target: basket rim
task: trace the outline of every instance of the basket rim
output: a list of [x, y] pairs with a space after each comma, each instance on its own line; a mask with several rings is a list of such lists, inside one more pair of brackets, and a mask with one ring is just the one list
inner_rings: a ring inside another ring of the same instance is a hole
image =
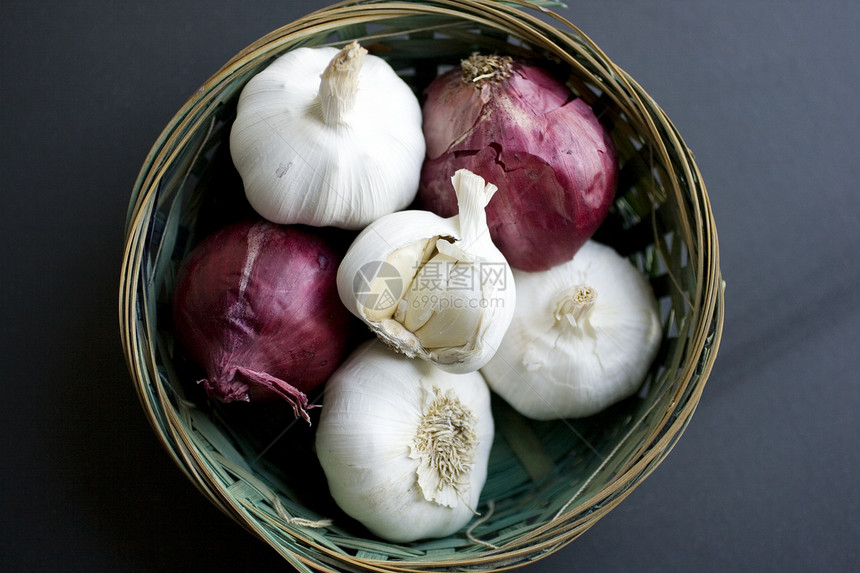
[[[551, 10], [520, 0], [503, 3], [496, 0], [438, 0], [431, 2], [392, 0], [371, 0], [363, 2], [343, 1], [321, 9], [273, 31], [243, 49], [206, 80], [171, 119], [154, 143], [135, 182], [127, 215], [119, 297], [120, 332], [123, 351], [145, 413], [165, 449], [192, 482], [228, 516], [266, 540], [268, 534], [244, 505], [235, 500], [217, 478], [206, 473], [204, 460], [182, 434], [169, 407], [158, 413], [145, 397], [146, 373], [157, 373], [155, 354], [156, 329], [145, 314], [138, 316], [139, 305], [148, 303], [137, 289], [142, 277], [140, 263], [159, 184], [172, 162], [191, 139], [192, 128], [215, 100], [221, 87], [239, 73], [244, 66], [298, 36], [318, 33], [326, 19], [344, 17], [335, 27], [344, 26], [344, 22], [371, 21], [410, 11], [428, 14], [455, 14], [457, 9], [483, 11], [549, 32], [550, 25], [519, 8], [536, 9], [568, 28], [559, 33], [572, 34], [594, 54], [632, 101], [626, 108], [651, 110], [655, 115], [631, 113], [631, 121], [638, 121], [649, 139], [668, 142], [662, 159], [671, 165], [668, 148], [678, 151], [683, 173], [669, 172], [674, 200], [690, 206], [692, 220], [682, 208], [682, 230], [697, 249], [688, 256], [695, 262], [696, 290], [690, 300], [695, 330], [690, 333], [692, 360], [688, 360], [679, 374], [686, 387], [695, 375], [699, 375], [682, 405], [666, 414], [654, 438], [623, 473], [592, 496], [567, 507], [559, 515], [517, 539], [516, 548], [492, 550], [467, 558], [433, 561], [434, 567], [464, 565], [500, 565], [512, 557], [531, 556], [546, 550], [545, 556], [571, 542], [630, 494], [665, 458], [684, 432], [696, 408], [717, 355], [724, 322], [724, 284], [720, 269], [717, 231], [705, 186], [693, 156], [667, 116], [634, 79], [613, 63], [579, 28]], [[370, 570], [391, 571], [393, 563], [347, 556], [316, 544], [309, 537], [302, 541], [336, 562], [344, 562]], [[275, 548], [296, 567], [306, 566], [321, 570], [321, 563], [283, 546]], [[428, 561], [397, 560], [397, 570], [412, 571], [411, 567], [427, 567]], [[683, 186], [680, 181], [694, 182], [694, 202], [680, 195]], [[162, 385], [153, 384], [163, 405], [169, 399]], [[597, 501], [599, 508], [576, 520]], [[291, 532], [301, 539], [301, 531]]]

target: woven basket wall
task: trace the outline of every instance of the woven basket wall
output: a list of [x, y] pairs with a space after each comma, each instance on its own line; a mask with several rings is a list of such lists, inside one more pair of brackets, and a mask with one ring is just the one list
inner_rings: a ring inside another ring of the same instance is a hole
[[[299, 571], [411, 571], [507, 569], [538, 559], [574, 540], [626, 497], [663, 460], [690, 421], [715, 358], [723, 323], [723, 284], [719, 269], [717, 235], [706, 191], [692, 155], [668, 118], [642, 88], [573, 25], [534, 5], [477, 0], [410, 2], [374, 0], [336, 4], [270, 33], [243, 51], [212, 76], [174, 117], [154, 145], [135, 184], [129, 208], [120, 295], [121, 338], [132, 378], [148, 419], [169, 454], [204, 495], [236, 521], [266, 541]], [[664, 326], [663, 346], [640, 394], [590, 418], [539, 423], [522, 418], [499, 401], [494, 402], [497, 432], [479, 511], [485, 516], [460, 534], [428, 542], [400, 545], [379, 541], [340, 513], [326, 497], [318, 469], [292, 473], [290, 468], [315, 465], [310, 449], [290, 450], [286, 444], [307, 442], [307, 429], [272, 414], [277, 423], [242, 420], [230, 411], [207, 405], [189, 385], [187, 370], [171, 336], [169, 304], [175, 273], [183, 257], [203, 236], [248, 210], [229, 156], [228, 133], [243, 84], [278, 55], [300, 46], [342, 45], [354, 39], [385, 59], [418, 91], [440, 72], [475, 51], [545, 56], [569, 71], [571, 88], [592, 106], [615, 140], [621, 159], [620, 187], [613, 210], [596, 237], [626, 255], [650, 278], [660, 303]]]

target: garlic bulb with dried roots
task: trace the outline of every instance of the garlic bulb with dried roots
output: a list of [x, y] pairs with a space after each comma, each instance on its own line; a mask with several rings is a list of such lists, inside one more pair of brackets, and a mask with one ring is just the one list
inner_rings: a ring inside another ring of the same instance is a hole
[[426, 211], [412, 210], [397, 212], [378, 219], [361, 232], [349, 248], [338, 270], [337, 283], [341, 300], [350, 311], [366, 323], [379, 338], [406, 355], [427, 360], [448, 371], [459, 373], [476, 370], [485, 364], [495, 352], [510, 322], [516, 302], [516, 291], [510, 267], [492, 241], [487, 228], [484, 210], [496, 190], [495, 186], [467, 170], [461, 170], [448, 180], [458, 200], [459, 214], [447, 219]]
[[404, 542], [450, 535], [462, 528], [473, 518], [485, 480], [494, 431], [489, 389], [479, 373], [450, 374], [425, 361], [411, 359], [393, 351], [378, 340], [370, 340], [356, 349], [326, 384], [323, 404], [316, 436], [316, 451], [326, 476], [331, 495], [342, 510], [365, 526], [374, 534], [389, 541]]
[[248, 201], [259, 214], [273, 222], [360, 229], [382, 215], [405, 208], [414, 199], [425, 151], [419, 102], [411, 89], [383, 59], [366, 53], [364, 48], [353, 42], [341, 50], [329, 47], [295, 49], [281, 56], [252, 78], [242, 90], [230, 136], [230, 149], [234, 164], [242, 179]]
[[588, 416], [634, 394], [641, 385], [660, 345], [662, 334], [657, 305], [651, 286], [639, 270], [609, 247], [593, 241], [587, 242], [569, 262], [541, 272], [513, 271], [519, 294], [516, 312], [497, 354], [481, 371], [491, 388], [523, 415], [542, 420]]
[[423, 108], [427, 153], [418, 194], [421, 207], [447, 217], [456, 213], [456, 200], [447, 182], [449, 174], [464, 167], [494, 183], [500, 189], [487, 211], [488, 226], [495, 243], [513, 268], [530, 271], [543, 270], [569, 260], [602, 223], [614, 199], [618, 174], [618, 161], [613, 141], [590, 107], [541, 66], [504, 56], [475, 54], [456, 67], [435, 79], [426, 90]]

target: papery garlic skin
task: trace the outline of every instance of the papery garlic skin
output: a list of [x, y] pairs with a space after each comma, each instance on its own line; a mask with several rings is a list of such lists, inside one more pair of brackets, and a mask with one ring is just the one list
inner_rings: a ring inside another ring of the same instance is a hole
[[460, 373], [477, 370], [488, 362], [497, 349], [513, 315], [516, 304], [516, 289], [511, 268], [493, 243], [487, 230], [484, 209], [496, 188], [471, 172], [462, 169], [452, 176], [451, 183], [461, 199], [461, 212], [456, 216], [445, 219], [426, 211], [410, 210], [390, 214], [373, 222], [360, 233], [348, 250], [338, 270], [338, 293], [347, 309], [366, 323], [379, 338], [406, 355], [430, 361], [449, 372]]
[[540, 420], [582, 417], [592, 415], [621, 400], [633, 395], [642, 384], [661, 342], [662, 332], [656, 299], [648, 281], [632, 264], [609, 247], [590, 240], [577, 253], [571, 261], [542, 272], [513, 271], [519, 295], [514, 317], [496, 355], [481, 371], [491, 388], [523, 415]]
[[326, 475], [331, 495], [341, 509], [381, 538], [395, 542], [441, 537], [456, 533], [473, 518], [487, 474], [487, 466], [494, 433], [489, 390], [480, 373], [453, 374], [442, 371], [426, 361], [410, 359], [393, 351], [377, 339], [362, 344], [335, 373], [327, 383], [316, 436], [316, 452]]
[[248, 201], [261, 216], [276, 223], [360, 229], [384, 214], [405, 208], [415, 198], [425, 149], [418, 100], [409, 87], [384, 60], [371, 54], [354, 42], [342, 50], [334, 48], [298, 48], [281, 56], [252, 78], [242, 90], [230, 136], [230, 149], [234, 164], [241, 176]]

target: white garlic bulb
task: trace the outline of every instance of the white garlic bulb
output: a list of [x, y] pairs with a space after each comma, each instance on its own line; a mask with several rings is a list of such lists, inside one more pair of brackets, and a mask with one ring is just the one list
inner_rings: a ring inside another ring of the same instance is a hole
[[316, 450], [334, 500], [343, 511], [366, 526], [373, 534], [390, 541], [401, 542], [446, 536], [455, 533], [473, 518], [485, 480], [494, 431], [489, 389], [479, 373], [453, 374], [442, 371], [426, 361], [413, 360], [394, 352], [378, 340], [370, 340], [356, 349], [327, 382], [316, 437]]
[[412, 210], [393, 213], [376, 220], [361, 232], [347, 251], [338, 270], [337, 283], [341, 300], [350, 311], [365, 322], [380, 339], [409, 356], [425, 359], [450, 372], [461, 373], [479, 369], [493, 356], [510, 322], [516, 303], [516, 291], [511, 269], [492, 241], [487, 228], [485, 208], [497, 188], [467, 170], [458, 170], [452, 178], [460, 209], [458, 216], [445, 219], [426, 211]]
[[641, 385], [660, 345], [662, 331], [655, 297], [647, 280], [632, 264], [609, 247], [590, 240], [577, 253], [571, 261], [540, 272], [513, 271], [519, 294], [516, 312], [497, 354], [481, 371], [491, 388], [523, 415], [541, 420], [588, 416], [634, 394]]
[[276, 223], [360, 229], [382, 215], [405, 208], [415, 197], [425, 151], [420, 105], [412, 90], [382, 58], [367, 54], [365, 49], [354, 42], [340, 50], [329, 47], [295, 49], [281, 56], [252, 78], [242, 90], [230, 136], [230, 151], [251, 205], [261, 216]]

